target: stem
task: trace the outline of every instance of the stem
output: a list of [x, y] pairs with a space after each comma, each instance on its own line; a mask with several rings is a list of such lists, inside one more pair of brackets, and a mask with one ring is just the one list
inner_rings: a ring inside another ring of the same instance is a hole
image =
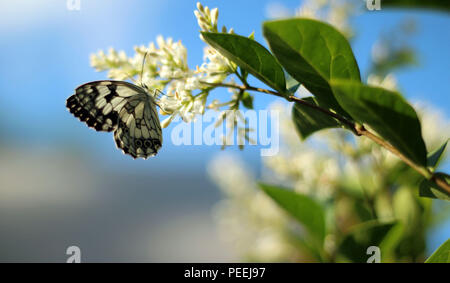
[[389, 143], [374, 134], [366, 129], [361, 125], [355, 125], [355, 129], [359, 134], [367, 137], [379, 145], [385, 148], [401, 159], [404, 162], [416, 171], [425, 177], [425, 178], [430, 179], [432, 175], [427, 169], [423, 167], [416, 164], [400, 152], [394, 147]]
[[415, 163], [386, 141], [369, 131], [365, 127], [347, 119], [347, 118], [322, 107], [308, 102], [300, 98], [293, 96], [286, 96], [278, 92], [266, 89], [245, 85], [239, 85], [224, 83], [216, 83], [200, 82], [203, 84], [214, 86], [218, 86], [243, 90], [254, 91], [270, 94], [284, 98], [289, 101], [301, 104], [321, 112], [336, 119], [346, 126], [358, 136], [365, 136], [386, 149], [401, 159], [405, 163], [417, 172], [426, 178], [426, 179], [434, 181], [437, 185], [450, 194], [450, 185], [441, 176], [434, 174], [427, 169]]
[[270, 94], [285, 98], [287, 98], [281, 94], [277, 92], [266, 89], [249, 86], [239, 85], [224, 83], [212, 83], [201, 81], [199, 82], [202, 84], [204, 84], [214, 86], [219, 86], [224, 87], [237, 89], [244, 90], [255, 91]]
[[238, 70], [236, 68], [235, 74], [241, 81], [244, 85], [245, 87], [249, 87], [249, 85], [245, 78], [239, 74]]
[[450, 186], [446, 181], [444, 178], [440, 178], [438, 175], [434, 174], [433, 174], [431, 178], [431, 180], [435, 182], [438, 186], [442, 188], [446, 191], [450, 193]]

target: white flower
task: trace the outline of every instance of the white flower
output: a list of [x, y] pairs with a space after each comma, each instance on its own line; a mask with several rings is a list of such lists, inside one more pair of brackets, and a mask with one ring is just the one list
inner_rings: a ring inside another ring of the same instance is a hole
[[[120, 80], [130, 80], [137, 84], [142, 84], [151, 89], [161, 114], [169, 116], [161, 122], [162, 127], [166, 127], [177, 117], [181, 117], [184, 122], [195, 121], [197, 115], [203, 115], [205, 110], [209, 94], [216, 86], [210, 85], [223, 83], [231, 74], [235, 73], [237, 66], [231, 62], [210, 46], [204, 48], [203, 62], [194, 70], [189, 68], [187, 61], [187, 50], [181, 41], [175, 41], [171, 38], [165, 38], [161, 35], [156, 38], [156, 43], [151, 42], [147, 46], [141, 45], [134, 48], [135, 54], [129, 57], [122, 51], [117, 51], [111, 48], [107, 53], [100, 51], [96, 54], [91, 55], [91, 65], [98, 71], [108, 71], [108, 78]], [[212, 32], [218, 32], [218, 20], [219, 12], [217, 8], [210, 9], [198, 3], [197, 9], [194, 13], [202, 30]], [[239, 141], [245, 140], [248, 132], [238, 115], [233, 115], [228, 118], [231, 135], [236, 128]], [[207, 107], [222, 111], [223, 106], [238, 110], [239, 102], [236, 95], [233, 91], [233, 96], [230, 101], [224, 102], [215, 101]], [[227, 30], [224, 26], [221, 32], [232, 33], [233, 29]], [[223, 124], [225, 116], [221, 114]]]
[[190, 90], [202, 89], [202, 85], [200, 81], [200, 77], [196, 76], [191, 76], [193, 77], [189, 77], [186, 79], [185, 88], [185, 89]]
[[374, 74], [370, 74], [368, 77], [367, 82], [370, 85], [377, 86], [385, 88], [389, 90], [396, 91], [397, 89], [397, 81], [394, 75], [393, 74], [389, 74], [383, 78], [379, 76]]
[[112, 48], [108, 49], [108, 54], [105, 54], [104, 51], [100, 51], [96, 54], [91, 55], [91, 64], [97, 71], [101, 71], [113, 68], [117, 68], [115, 69], [126, 67], [131, 67], [129, 60], [124, 51], [118, 52]]
[[298, 17], [302, 17], [316, 19], [328, 22], [342, 32], [349, 38], [353, 33], [352, 29], [348, 22], [350, 17], [356, 12], [355, 6], [352, 3], [345, 0], [305, 0], [300, 7], [296, 10], [295, 15]]
[[377, 63], [385, 61], [389, 56], [390, 51], [388, 45], [383, 40], [379, 40], [373, 45], [372, 49], [371, 54], [373, 61]]
[[198, 24], [202, 31], [217, 32], [218, 13], [218, 9], [216, 8], [215, 8], [211, 10], [207, 7], [203, 7], [198, 1], [197, 6], [197, 10], [194, 11], [194, 14], [197, 19]]
[[209, 46], [204, 48], [204, 62], [200, 68], [200, 72], [202, 72], [210, 76], [214, 77], [218, 75], [227, 75], [234, 72], [236, 68], [236, 65], [231, 63], [230, 61], [221, 55], [212, 47]]
[[161, 122], [161, 127], [164, 128], [168, 127], [171, 122], [172, 122], [175, 117], [174, 115], [171, 115], [165, 119]]
[[[427, 146], [428, 152], [436, 149], [444, 143], [450, 136], [450, 122], [446, 116], [445, 113], [429, 104], [424, 102], [415, 102], [413, 105], [416, 110], [421, 122], [422, 128], [422, 134]], [[449, 152], [448, 150], [445, 152]]]

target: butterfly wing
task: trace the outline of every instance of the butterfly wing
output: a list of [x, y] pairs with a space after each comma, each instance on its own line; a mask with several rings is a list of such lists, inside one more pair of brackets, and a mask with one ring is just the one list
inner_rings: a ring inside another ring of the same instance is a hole
[[123, 152], [130, 155], [134, 158], [142, 157], [146, 159], [147, 158], [155, 155], [162, 146], [162, 132], [158, 116], [153, 98], [152, 98], [147, 95], [144, 97], [138, 96], [133, 99], [128, 100], [119, 113], [118, 127], [114, 134], [116, 145], [123, 150]]
[[143, 89], [130, 83], [119, 81], [94, 81], [82, 85], [76, 88], [76, 93], [71, 96], [67, 99], [66, 105], [71, 113], [92, 128], [98, 131], [104, 131], [109, 132], [115, 129], [117, 125], [119, 111], [126, 102], [126, 100], [140, 93], [145, 92]]
[[96, 81], [84, 84], [76, 88], [76, 93], [68, 98], [66, 105], [71, 113], [92, 128], [98, 131], [103, 131], [110, 132], [114, 130], [114, 138], [118, 147], [125, 153], [130, 155], [134, 158], [140, 157], [147, 158], [156, 154], [162, 144], [162, 133], [157, 112], [153, 98], [147, 94], [146, 90], [138, 86], [122, 81]]

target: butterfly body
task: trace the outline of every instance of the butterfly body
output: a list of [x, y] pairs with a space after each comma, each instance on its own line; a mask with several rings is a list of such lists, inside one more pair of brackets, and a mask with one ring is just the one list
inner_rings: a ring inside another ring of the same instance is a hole
[[117, 147], [123, 150], [124, 153], [130, 155], [134, 158], [141, 157], [145, 159], [152, 156], [156, 155], [162, 144], [162, 133], [154, 99], [147, 89], [124, 81], [118, 81], [105, 80], [90, 82], [77, 87], [75, 93], [67, 99], [66, 105], [71, 113], [89, 126], [97, 131], [114, 132], [114, 137]]

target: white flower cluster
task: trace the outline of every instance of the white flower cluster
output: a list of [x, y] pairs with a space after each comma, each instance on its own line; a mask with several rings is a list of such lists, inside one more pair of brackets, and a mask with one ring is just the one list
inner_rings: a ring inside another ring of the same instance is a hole
[[[242, 149], [245, 140], [249, 140], [248, 134], [252, 129], [247, 128], [247, 123], [239, 110], [239, 104], [244, 93], [232, 88], [227, 89], [232, 95], [231, 100], [221, 104], [216, 98], [207, 108], [220, 111], [218, 119], [215, 126], [218, 127], [224, 122], [227, 127], [227, 136], [222, 137], [222, 142], [223, 146], [230, 144], [235, 131], [237, 136], [238, 143]], [[221, 83], [231, 74], [237, 74], [237, 65], [223, 56], [216, 50], [210, 46], [206, 46], [204, 50], [204, 63], [200, 66], [199, 71], [202, 75], [201, 81], [211, 84]], [[202, 31], [211, 32], [219, 32], [218, 25], [218, 8], [211, 9], [204, 7], [199, 3], [197, 3], [197, 9], [194, 13], [197, 19], [198, 24]], [[233, 28], [227, 29], [224, 25], [220, 32], [234, 34]], [[225, 106], [229, 108], [226, 110], [219, 110]], [[229, 81], [234, 85], [234, 80], [232, 79]], [[204, 41], [203, 36], [199, 37]]]
[[[298, 134], [294, 131], [295, 127], [290, 115], [291, 111], [290, 107], [285, 104], [275, 103], [270, 107], [280, 113], [280, 129], [281, 139], [284, 145], [280, 149], [279, 154], [269, 157], [263, 159], [264, 164], [270, 169], [266, 174], [265, 178], [274, 180], [278, 183], [284, 183], [289, 186], [293, 187], [296, 191], [313, 196], [320, 199], [327, 199], [333, 194], [333, 190], [341, 173], [340, 170], [337, 156], [326, 147], [321, 140], [314, 137], [312, 139], [313, 145], [309, 143], [300, 144]], [[332, 135], [331, 140], [335, 142], [341, 140], [341, 132], [326, 131], [315, 135]]]
[[[306, 142], [301, 144], [290, 116], [291, 110], [286, 104], [275, 104], [271, 106], [280, 113], [280, 131], [282, 144], [279, 154], [269, 157], [263, 157], [264, 169], [262, 179], [273, 184], [280, 184], [291, 188], [300, 193], [308, 195], [324, 203], [332, 201], [337, 205], [335, 218], [337, 227], [352, 224], [354, 217], [348, 208], [351, 204], [347, 198], [337, 202], [337, 196], [343, 185], [353, 194], [373, 195], [386, 189], [386, 175], [402, 166], [402, 162], [395, 156], [366, 138], [362, 137], [355, 138], [352, 134], [341, 129], [329, 130], [317, 133]], [[216, 211], [217, 220], [221, 235], [235, 246], [237, 251], [251, 261], [302, 261], [303, 252], [292, 240], [291, 228], [293, 223], [279, 210], [279, 206], [257, 188], [257, 181], [239, 158], [223, 154], [212, 161], [208, 169], [211, 177], [224, 193], [225, 197], [217, 206]], [[295, 15], [325, 20], [336, 26], [348, 36], [353, 33], [348, 24], [348, 18], [354, 11], [353, 7], [330, 0], [305, 0]], [[450, 133], [450, 125], [436, 109], [416, 103], [422, 126], [423, 135], [429, 151], [435, 149], [445, 141], [442, 132]], [[409, 187], [399, 189], [392, 200], [382, 193], [373, 205], [379, 220], [390, 220], [403, 217], [397, 203], [405, 194], [405, 190], [410, 197], [411, 191]], [[370, 74], [366, 83], [394, 90], [398, 88], [395, 76], [391, 73], [384, 76]], [[325, 239], [325, 250], [332, 253], [336, 246], [333, 234], [329, 234]], [[301, 88], [298, 92], [306, 95], [307, 90]]]
[[[194, 96], [192, 91], [198, 88], [198, 82], [197, 75], [194, 70], [189, 69], [187, 62], [187, 51], [181, 42], [175, 42], [170, 38], [165, 39], [161, 36], [157, 36], [156, 45], [152, 42], [147, 46], [139, 46], [135, 47], [135, 55], [132, 57], [127, 57], [124, 51], [117, 52], [113, 49], [109, 50], [108, 55], [101, 51], [91, 56], [91, 65], [98, 71], [102, 71], [109, 70], [108, 77], [112, 79], [123, 80], [129, 79], [139, 84], [146, 85], [149, 89], [166, 91], [166, 95], [159, 98], [158, 103], [162, 113], [170, 115], [169, 118], [161, 122], [162, 126], [166, 127], [176, 115], [180, 115], [185, 121], [191, 121], [196, 114], [202, 114], [204, 107], [204, 98], [200, 95]], [[159, 93], [155, 91], [155, 96]]]
[[[250, 261], [282, 261], [287, 258], [292, 257], [295, 250], [291, 243], [285, 241], [286, 232], [285, 228], [288, 224], [288, 220], [285, 216], [284, 212], [269, 199], [262, 191], [258, 189], [255, 180], [250, 171], [241, 161], [238, 157], [230, 154], [221, 154], [214, 159], [208, 168], [208, 172], [227, 197], [226, 199], [218, 203], [215, 208], [215, 215], [218, 222], [219, 234], [223, 236], [223, 240], [232, 246]], [[223, 166], [227, 166], [225, 171]]]
[[370, 85], [382, 87], [389, 90], [396, 91], [398, 90], [397, 81], [395, 76], [391, 73], [387, 75], [384, 78], [380, 76], [375, 74], [371, 74], [369, 75], [366, 83]]
[[268, 18], [284, 18], [292, 16], [315, 19], [327, 22], [342, 32], [346, 37], [350, 38], [354, 36], [354, 31], [349, 22], [349, 18], [363, 11], [366, 7], [365, 0], [303, 0], [298, 8], [296, 8], [294, 14], [292, 14], [289, 8], [278, 2], [271, 3], [266, 6]]
[[[229, 90], [234, 94], [230, 100], [222, 103], [214, 99], [210, 104], [206, 105], [209, 94], [217, 85], [223, 83], [228, 77], [236, 72], [237, 66], [221, 55], [213, 48], [209, 46], [204, 48], [204, 62], [194, 69], [190, 69], [187, 62], [187, 51], [185, 47], [180, 41], [176, 42], [171, 39], [158, 36], [155, 44], [151, 43], [147, 46], [136, 46], [134, 57], [128, 57], [124, 51], [117, 51], [111, 48], [107, 53], [100, 51], [96, 54], [91, 55], [91, 65], [98, 71], [108, 71], [108, 78], [119, 80], [131, 80], [138, 84], [142, 84], [155, 91], [154, 94], [160, 109], [161, 114], [169, 116], [161, 122], [162, 127], [166, 127], [173, 121], [175, 117], [180, 116], [186, 123], [195, 120], [196, 115], [202, 115], [206, 108], [222, 111], [221, 108], [226, 107], [233, 112], [239, 109], [239, 97], [235, 89]], [[197, 8], [194, 12], [201, 30], [209, 32], [218, 32], [218, 8], [210, 9], [198, 3]], [[219, 114], [222, 122], [237, 115], [226, 115], [225, 112]], [[227, 30], [224, 26], [220, 32], [233, 33], [233, 29]], [[235, 127], [240, 124], [236, 117], [234, 122], [229, 124]], [[166, 93], [159, 97], [160, 92]]]
[[349, 24], [348, 20], [352, 15], [356, 13], [356, 8], [359, 3], [354, 0], [350, 1], [346, 0], [305, 0], [299, 8], [297, 8], [295, 15], [299, 17], [305, 17], [325, 21], [329, 23], [345, 34], [348, 37], [352, 37], [354, 32]]

